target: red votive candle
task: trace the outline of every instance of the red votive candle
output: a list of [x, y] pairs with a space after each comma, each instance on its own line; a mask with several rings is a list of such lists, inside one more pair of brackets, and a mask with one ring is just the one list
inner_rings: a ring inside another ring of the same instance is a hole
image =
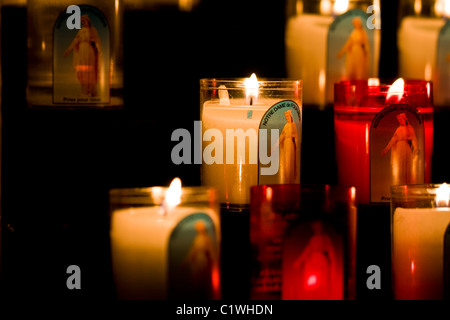
[[250, 222], [250, 238], [252, 250], [251, 299], [260, 300], [325, 300], [353, 299], [355, 295], [356, 249], [356, 189], [352, 187], [321, 185], [310, 186], [290, 185], [262, 185], [251, 187]]
[[394, 84], [381, 84], [377, 78], [368, 80], [344, 81], [335, 84], [334, 118], [335, 128], [336, 156], [338, 171], [338, 183], [344, 185], [351, 185], [356, 186], [360, 204], [390, 202], [390, 187], [394, 185], [428, 183], [431, 179], [431, 164], [433, 145], [433, 122], [432, 83], [428, 81], [399, 79]]
[[282, 300], [332, 300], [355, 299], [356, 261], [356, 229], [357, 221], [356, 196], [356, 189], [352, 187], [334, 186], [320, 186], [302, 187], [301, 192], [300, 210], [297, 220], [291, 224], [286, 232], [283, 240], [282, 261]]

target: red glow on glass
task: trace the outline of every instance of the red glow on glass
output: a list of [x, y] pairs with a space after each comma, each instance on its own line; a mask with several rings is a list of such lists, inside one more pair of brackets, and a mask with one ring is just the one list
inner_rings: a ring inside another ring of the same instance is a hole
[[216, 291], [220, 289], [220, 277], [219, 270], [216, 266], [212, 271], [211, 278], [212, 282], [213, 290]]
[[415, 268], [415, 264], [413, 259], [411, 262], [411, 274], [414, 274]]
[[312, 274], [307, 277], [306, 286], [310, 288], [317, 286], [318, 280], [318, 279], [316, 274]]

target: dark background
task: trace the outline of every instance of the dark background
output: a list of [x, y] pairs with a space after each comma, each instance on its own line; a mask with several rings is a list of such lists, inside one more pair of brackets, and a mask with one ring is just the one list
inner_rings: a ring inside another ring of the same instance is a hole
[[[124, 22], [124, 93], [125, 105], [123, 110], [56, 110], [28, 109], [25, 96], [27, 51], [26, 44], [26, 8], [3, 7], [1, 12], [2, 114], [2, 273], [0, 291], [11, 298], [90, 298], [113, 299], [114, 293], [109, 258], [108, 191], [113, 188], [168, 185], [174, 177], [180, 177], [185, 185], [200, 185], [199, 165], [173, 165], [169, 154], [175, 144], [170, 137], [173, 130], [183, 127], [193, 132], [193, 120], [199, 120], [199, 78], [247, 77], [254, 72], [262, 78], [286, 78], [284, 43], [285, 1], [229, 0], [203, 0], [193, 12], [181, 12], [173, 7], [150, 8], [146, 10], [126, 10]], [[308, 106], [304, 106], [302, 158], [302, 183], [336, 183], [333, 141], [332, 113], [329, 108], [322, 114], [312, 113], [308, 122]], [[376, 212], [360, 214], [361, 258], [358, 278], [361, 282], [358, 294], [360, 298], [389, 298], [389, 276], [383, 278], [383, 290], [369, 293], [365, 288], [365, 266], [380, 263], [388, 275], [389, 211], [385, 208]], [[381, 1], [382, 14], [380, 78], [397, 78], [397, 59], [396, 36], [398, 0]], [[66, 286], [66, 268], [73, 264], [80, 266], [82, 273], [82, 290], [68, 290]], [[313, 134], [307, 134], [317, 129], [328, 134], [324, 139], [331, 143], [323, 155], [314, 153]], [[433, 169], [433, 180], [438, 183], [448, 178], [448, 171], [437, 161]], [[435, 147], [435, 154], [444, 153], [446, 147]], [[439, 128], [435, 128], [435, 134], [439, 135]]]

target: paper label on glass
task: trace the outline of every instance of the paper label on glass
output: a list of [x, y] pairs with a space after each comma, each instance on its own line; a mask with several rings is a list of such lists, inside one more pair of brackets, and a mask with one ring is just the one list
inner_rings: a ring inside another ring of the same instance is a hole
[[442, 105], [448, 105], [450, 102], [450, 90], [447, 88], [450, 88], [450, 21], [447, 21], [440, 31], [439, 33], [437, 46], [435, 76], [435, 86], [437, 87], [435, 100], [437, 104]]
[[191, 299], [206, 300], [216, 298], [215, 294], [218, 290], [220, 284], [219, 273], [219, 244], [217, 236], [217, 231], [213, 221], [207, 214], [201, 213], [195, 213], [187, 217], [180, 221], [171, 234], [168, 244], [168, 283], [169, 287], [168, 294], [170, 299], [184, 298], [188, 297]]
[[318, 220], [316, 221], [301, 221], [293, 227], [285, 238], [282, 259], [282, 299], [287, 300], [340, 300], [344, 298], [344, 277], [343, 238], [330, 225]]
[[424, 157], [425, 153], [424, 144], [424, 127], [422, 115], [412, 106], [405, 104], [395, 104], [385, 108], [376, 115], [371, 124], [369, 142], [370, 140], [370, 192], [371, 202], [390, 202], [390, 186], [397, 185], [424, 183], [424, 169], [425, 165]]
[[327, 40], [327, 101], [333, 101], [334, 97], [333, 95], [334, 83], [344, 80], [350, 80], [367, 79], [370, 77], [376, 77], [377, 73], [374, 61], [375, 48], [374, 47], [375, 29], [368, 29], [366, 22], [368, 18], [368, 14], [359, 9], [352, 9], [336, 18], [331, 24], [329, 28]]
[[[259, 143], [258, 180], [258, 185], [273, 184], [300, 184], [300, 157], [301, 149], [302, 121], [300, 109], [296, 102], [290, 100], [286, 100], [277, 103], [268, 109], [262, 118], [259, 128], [259, 134], [258, 139]], [[268, 155], [268, 162], [261, 158], [261, 155]], [[277, 136], [273, 134], [278, 131], [278, 136], [276, 140], [272, 139]]]
[[108, 22], [103, 13], [95, 7], [84, 5], [80, 5], [81, 16], [80, 20], [81, 24], [81, 29], [68, 29], [67, 21], [72, 15], [64, 11], [58, 18], [55, 24], [53, 32], [53, 103], [58, 104], [96, 104], [109, 103], [110, 99], [110, 32]]

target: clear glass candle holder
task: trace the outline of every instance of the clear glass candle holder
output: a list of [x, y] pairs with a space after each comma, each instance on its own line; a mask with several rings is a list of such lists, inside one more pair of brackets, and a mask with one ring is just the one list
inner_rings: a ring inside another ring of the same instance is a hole
[[236, 206], [248, 206], [250, 199], [250, 187], [254, 185], [265, 184], [300, 183], [300, 156], [302, 136], [302, 82], [298, 80], [257, 79], [253, 77], [245, 79], [201, 79], [200, 84], [200, 106], [202, 126], [202, 146], [199, 155], [203, 157], [201, 172], [202, 185], [215, 187], [218, 191], [219, 201], [223, 207]]

